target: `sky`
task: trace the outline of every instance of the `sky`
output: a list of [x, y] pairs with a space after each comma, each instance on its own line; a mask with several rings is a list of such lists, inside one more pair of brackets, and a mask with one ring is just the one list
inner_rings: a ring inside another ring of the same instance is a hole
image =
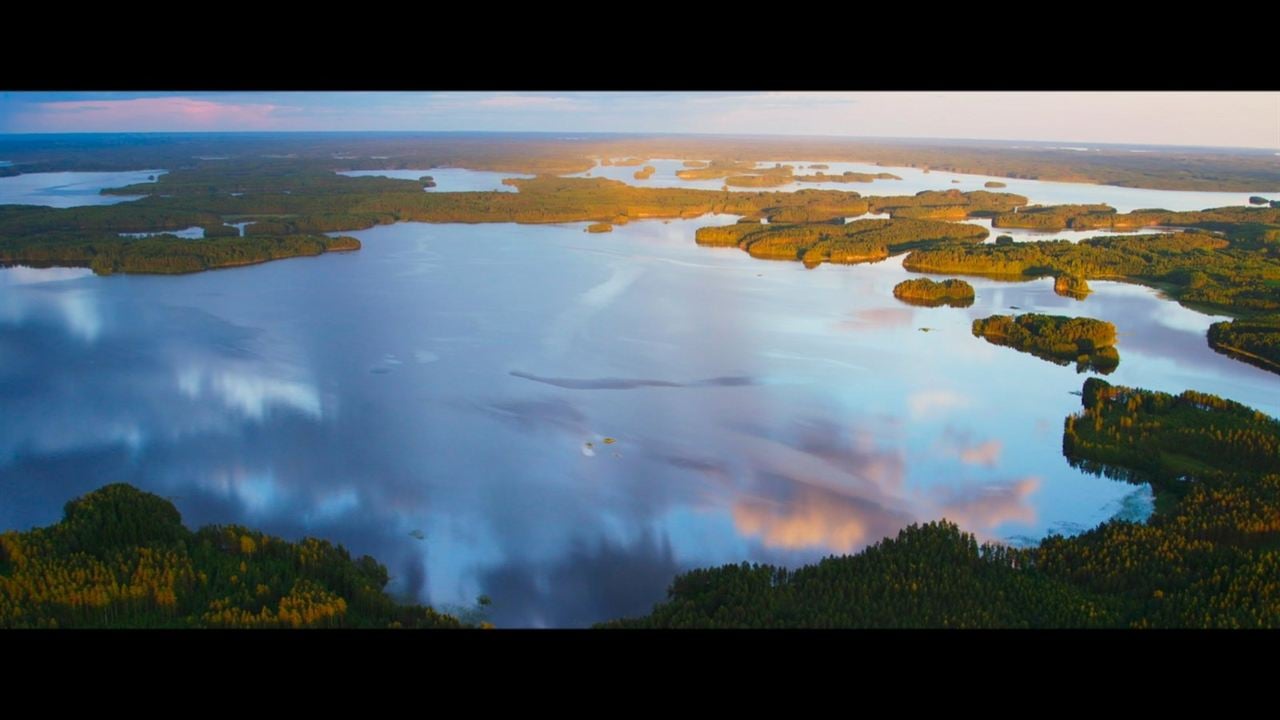
[[317, 131], [525, 131], [823, 135], [870, 137], [948, 138], [1264, 148], [1280, 150], [1280, 92], [465, 92], [220, 92], [216, 93], [0, 92], [0, 133], [83, 132]]

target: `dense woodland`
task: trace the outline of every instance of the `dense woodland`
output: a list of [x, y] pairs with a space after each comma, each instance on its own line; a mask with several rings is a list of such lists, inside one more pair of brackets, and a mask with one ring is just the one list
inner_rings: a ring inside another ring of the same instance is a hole
[[193, 532], [184, 527], [177, 509], [167, 500], [122, 484], [107, 486], [66, 504], [63, 521], [45, 528], [0, 534], [0, 628], [140, 627], [213, 628], [462, 628], [458, 619], [422, 606], [398, 604], [384, 593], [388, 569], [367, 555], [353, 561], [346, 549], [312, 537], [293, 543], [239, 526], [209, 526]]
[[952, 242], [981, 242], [989, 232], [981, 226], [921, 220], [868, 219], [846, 223], [762, 224], [741, 223], [731, 226], [699, 229], [696, 234], [697, 243], [707, 245], [736, 245], [758, 259], [799, 260], [811, 267], [824, 262], [848, 264], [880, 260], [912, 248]]
[[1090, 318], [1076, 318], [1028, 313], [1016, 316], [998, 315], [972, 321], [972, 334], [993, 344], [1011, 347], [1061, 365], [1075, 364], [1078, 373], [1090, 370], [1106, 374], [1113, 372], [1120, 362], [1119, 354], [1115, 347], [1117, 329], [1111, 323]]
[[926, 278], [918, 278], [899, 282], [892, 291], [895, 297], [909, 304], [931, 307], [946, 305], [953, 307], [968, 307], [973, 304], [975, 297], [974, 288], [964, 280], [950, 279], [939, 282]]
[[1138, 483], [1152, 483], [1157, 510], [1146, 524], [1114, 519], [1073, 537], [1051, 536], [1032, 549], [981, 543], [946, 520], [911, 526], [855, 555], [831, 558], [795, 570], [755, 564], [732, 565], [683, 573], [671, 584], [667, 599], [647, 616], [602, 624], [614, 628], [767, 627], [1012, 627], [1215, 628], [1280, 627], [1280, 421], [1233, 402], [1190, 391], [1177, 396], [1115, 386], [1091, 377], [1082, 390], [1083, 412], [1066, 418], [1063, 445], [1067, 459], [1087, 470]]
[[[867, 183], [877, 180], [902, 180], [899, 176], [887, 172], [871, 173], [863, 173], [851, 171], [846, 171], [838, 175], [830, 175], [820, 171], [814, 174], [804, 175], [797, 175], [793, 177], [793, 181], [819, 183], [825, 182], [836, 183], [850, 183], [854, 182]], [[809, 168], [816, 168], [812, 164]]]
[[1280, 372], [1280, 315], [1258, 318], [1219, 322], [1210, 326], [1207, 336], [1209, 345], [1216, 350], [1274, 372]]
[[1172, 211], [1157, 209], [1141, 209], [1122, 214], [1105, 204], [1093, 205], [1066, 205], [1018, 207], [994, 216], [992, 222], [994, 228], [1023, 228], [1046, 231], [1065, 230], [1100, 230], [1121, 231], [1160, 226], [1200, 228], [1211, 231], [1229, 231], [1238, 236], [1249, 235], [1253, 240], [1275, 242], [1280, 240], [1280, 212], [1273, 208], [1235, 206], [1197, 211]]
[[[938, 205], [961, 206], [973, 211], [998, 212], [1026, 202], [1021, 196], [986, 193], [924, 193], [914, 196], [866, 199], [848, 191], [808, 190], [794, 193], [718, 191], [636, 187], [603, 178], [561, 178], [548, 176], [507, 180], [518, 192], [423, 193], [422, 181], [340, 176], [329, 170], [303, 172], [281, 163], [264, 161], [233, 165], [217, 161], [161, 175], [156, 182], [111, 189], [109, 193], [146, 196], [139, 200], [115, 205], [66, 208], [0, 206], [0, 263], [85, 266], [100, 272], [184, 272], [359, 247], [354, 238], [328, 239], [321, 234], [357, 230], [401, 221], [558, 223], [581, 222], [620, 224], [632, 219], [696, 217], [708, 213], [731, 213], [782, 224], [838, 221], [869, 212], [893, 211]], [[954, 234], [975, 238], [986, 232], [971, 226], [925, 226], [906, 223], [881, 239], [860, 238], [907, 248], [916, 246], [912, 241]], [[122, 238], [119, 233], [174, 231], [193, 226], [205, 229], [205, 242], [176, 241], [166, 237]], [[227, 223], [247, 223], [243, 238]], [[913, 237], [923, 229], [929, 238]]]
[[1120, 279], [1156, 286], [1186, 305], [1242, 315], [1272, 314], [1280, 311], [1280, 242], [1262, 242], [1198, 231], [1147, 235], [1097, 237], [1074, 243], [1067, 241], [1025, 242], [1004, 244], [952, 245], [916, 250], [903, 261], [906, 269], [919, 272], [988, 276], [1017, 280], [1064, 275], [1085, 279]]
[[1088, 296], [1092, 291], [1086, 279], [1078, 275], [1060, 274], [1055, 278], [1054, 289], [1056, 294], [1063, 296], [1081, 300]]

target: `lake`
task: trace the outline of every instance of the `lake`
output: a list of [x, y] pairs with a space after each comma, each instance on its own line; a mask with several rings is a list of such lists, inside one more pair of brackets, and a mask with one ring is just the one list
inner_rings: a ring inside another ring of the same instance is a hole
[[[1035, 204], [1074, 204], [1107, 203], [1122, 213], [1144, 208], [1160, 208], [1176, 211], [1247, 205], [1252, 194], [1280, 200], [1280, 194], [1259, 193], [1172, 191], [992, 177], [857, 163], [829, 162], [823, 173], [838, 174], [848, 171], [870, 173], [887, 172], [900, 176], [902, 180], [876, 180], [870, 183], [791, 183], [775, 188], [729, 188], [736, 191], [793, 191], [806, 188], [851, 191], [867, 196], [912, 195], [925, 190], [982, 190], [989, 179], [1006, 183], [1007, 187], [988, 190], [1023, 194]], [[0, 204], [25, 204], [58, 207], [116, 204], [142, 197], [99, 194], [102, 189], [151, 181], [165, 170], [140, 170], [120, 172], [65, 172], [24, 174], [0, 179]], [[375, 176], [414, 180], [430, 174], [438, 185], [428, 192], [496, 191], [515, 192], [516, 188], [501, 183], [504, 178], [528, 178], [532, 175], [452, 168], [346, 171], [338, 173], [349, 177]], [[639, 186], [721, 190], [724, 180], [682, 180], [674, 174], [683, 167], [683, 160], [659, 159], [646, 162], [657, 170], [648, 180], [635, 180], [634, 173], [642, 167], [602, 166], [568, 177], [604, 177]], [[808, 169], [809, 161], [787, 161], [800, 175], [820, 172]], [[759, 163], [762, 168], [775, 163]]]
[[411, 180], [417, 181], [424, 176], [431, 176], [437, 186], [423, 189], [429, 192], [496, 191], [503, 192], [516, 192], [516, 187], [502, 184], [504, 178], [530, 178], [534, 176], [521, 174], [471, 170], [460, 168], [432, 168], [421, 170], [390, 170], [344, 171], [337, 174], [354, 177], [369, 176]]
[[[1199, 210], [1216, 207], [1249, 205], [1248, 198], [1256, 194], [1271, 199], [1280, 199], [1276, 193], [1236, 192], [1170, 191], [1076, 183], [1030, 180], [924, 170], [916, 168], [883, 166], [864, 163], [826, 162], [827, 169], [817, 170], [807, 168], [817, 161], [780, 161], [756, 164], [761, 168], [780, 164], [793, 166], [795, 174], [811, 175], [820, 172], [835, 176], [847, 171], [872, 174], [885, 172], [899, 176], [900, 180], [880, 179], [869, 182], [831, 183], [794, 182], [774, 188], [752, 188], [730, 187], [731, 191], [792, 191], [805, 188], [851, 191], [864, 196], [913, 195], [925, 190], [944, 191], [955, 189], [965, 192], [980, 190], [1020, 194], [1029, 198], [1032, 203], [1046, 205], [1107, 203], [1121, 213], [1144, 208], [1159, 208], [1176, 211]], [[599, 166], [571, 177], [605, 177], [638, 186], [697, 188], [719, 190], [724, 187], [723, 179], [701, 180], [685, 180], [677, 177], [676, 172], [683, 168], [683, 159], [654, 159], [643, 164], [655, 167], [655, 173], [646, 180], [636, 180], [633, 174], [643, 166]], [[986, 181], [1001, 181], [1007, 187], [985, 188]]]
[[84, 269], [0, 269], [0, 528], [26, 528], [58, 521], [65, 501], [109, 482], [128, 482], [174, 500], [189, 526], [236, 522], [294, 539], [311, 534], [375, 556], [391, 569], [391, 591], [449, 609], [488, 594], [498, 626], [574, 626], [647, 611], [681, 569], [748, 560], [795, 565], [858, 549], [913, 522], [948, 517], [985, 539], [1028, 544], [1051, 532], [1075, 533], [1115, 515], [1139, 519], [1151, 512], [1150, 490], [1073, 471], [1060, 454], [1063, 418], [1078, 409], [1084, 374], [970, 336], [971, 319], [1015, 310], [1091, 316], [1117, 323], [1121, 364], [1108, 381], [1173, 392], [1195, 387], [1280, 415], [1280, 378], [1211, 351], [1203, 334], [1214, 318], [1181, 307], [1145, 287], [1100, 281], [1083, 303], [1055, 295], [1049, 278], [1021, 284], [971, 278], [978, 298], [970, 309], [918, 308], [896, 302], [890, 291], [905, 276], [900, 257], [870, 265], [817, 267], [755, 260], [737, 249], [698, 247], [693, 230], [735, 217], [633, 222], [606, 234], [587, 234], [584, 223], [552, 226], [396, 224], [358, 232], [363, 250], [185, 276], [94, 276]]
[[135, 171], [97, 172], [62, 172], [22, 174], [9, 177], [0, 177], [0, 205], [7, 204], [38, 205], [61, 208], [92, 205], [109, 205], [138, 199], [143, 196], [101, 195], [100, 191], [105, 188], [121, 187], [133, 184], [151, 182], [166, 171], [160, 170], [139, 170]]
[[[117, 233], [121, 237], [128, 237], [137, 238], [154, 237], [162, 235], [172, 235], [184, 239], [204, 239], [204, 229], [199, 226], [193, 226], [179, 230], [173, 230], [142, 232], [128, 233]], [[241, 235], [243, 235], [243, 227], [252, 223], [233, 224], [241, 231]]]

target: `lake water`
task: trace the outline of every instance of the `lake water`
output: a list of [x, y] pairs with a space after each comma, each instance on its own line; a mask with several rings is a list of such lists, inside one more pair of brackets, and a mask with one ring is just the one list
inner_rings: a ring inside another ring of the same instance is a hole
[[1213, 320], [1138, 286], [1098, 281], [1086, 302], [1056, 296], [1049, 280], [1014, 284], [974, 278], [978, 302], [968, 309], [910, 307], [891, 298], [892, 286], [907, 276], [898, 257], [875, 265], [803, 267], [798, 263], [757, 261], [738, 250], [694, 245], [694, 228], [735, 218], [634, 222], [605, 235], [584, 233], [585, 223], [559, 226], [397, 224], [358, 232], [363, 250], [185, 276], [94, 276], [80, 269], [0, 269], [0, 529], [55, 523], [65, 501], [109, 482], [128, 482], [173, 499], [189, 525], [237, 522], [290, 538], [322, 536], [388, 564], [393, 591], [446, 607], [492, 596], [491, 618], [501, 626], [573, 626], [647, 611], [681, 569], [747, 560], [795, 565], [860, 548], [913, 522], [947, 517], [985, 538], [1017, 543], [1086, 528], [1115, 515], [1142, 519], [1150, 510], [1149, 490], [1073, 471], [1061, 456], [1062, 419], [1078, 409], [1083, 374], [970, 336], [972, 318], [1021, 310], [1096, 317], [1117, 323], [1121, 364], [1109, 381], [1174, 392], [1193, 387], [1280, 414], [1280, 378], [1215, 353], [1206, 346], [1204, 331]]
[[429, 192], [497, 191], [502, 192], [516, 192], [516, 187], [502, 184], [504, 178], [532, 178], [532, 175], [471, 170], [459, 168], [433, 168], [422, 170], [391, 170], [345, 171], [338, 174], [354, 177], [369, 176], [399, 179], [419, 180], [422, 176], [431, 176], [436, 183], [436, 187], [424, 189]]
[[[1132, 188], [1076, 183], [1025, 180], [897, 167], [884, 167], [865, 163], [827, 162], [828, 168], [820, 171], [807, 168], [817, 161], [780, 161], [795, 168], [795, 173], [808, 175], [820, 172], [836, 175], [849, 171], [873, 174], [883, 172], [899, 176], [900, 180], [881, 179], [870, 182], [834, 183], [792, 183], [774, 188], [728, 188], [735, 191], [791, 191], [808, 188], [851, 191], [867, 196], [913, 195], [924, 190], [944, 191], [954, 189], [965, 192], [979, 190], [1020, 194], [1028, 197], [1034, 205], [1107, 203], [1122, 213], [1143, 208], [1160, 208], [1177, 211], [1248, 205], [1248, 197], [1258, 195], [1272, 199], [1280, 199], [1276, 193], [1175, 191]], [[684, 180], [675, 175], [683, 166], [683, 160], [655, 159], [643, 163], [655, 167], [655, 174], [646, 180], [635, 180], [634, 173], [642, 167], [599, 166], [575, 176], [606, 177], [638, 186], [699, 188], [720, 190], [724, 187], [723, 179], [705, 180]], [[1005, 183], [1004, 188], [985, 188], [984, 183], [992, 180]], [[757, 167], [772, 167], [776, 162], [759, 163]]]
[[109, 205], [138, 199], [142, 196], [100, 195], [101, 189], [150, 182], [166, 171], [160, 170], [139, 170], [119, 172], [63, 172], [23, 174], [10, 177], [0, 177], [0, 205], [9, 204], [38, 205], [61, 208], [92, 205]]
[[[163, 235], [173, 235], [180, 238], [187, 239], [204, 239], [204, 228], [197, 225], [180, 230], [173, 230], [146, 232], [128, 233], [118, 233], [122, 237], [129, 237], [136, 238], [153, 237]], [[237, 224], [237, 226], [243, 236], [243, 230], [242, 226], [250, 223]]]

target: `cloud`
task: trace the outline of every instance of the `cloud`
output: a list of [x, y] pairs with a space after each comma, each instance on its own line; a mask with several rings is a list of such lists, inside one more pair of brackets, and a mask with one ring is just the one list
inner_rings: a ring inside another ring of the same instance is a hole
[[866, 499], [846, 496], [832, 491], [812, 486], [797, 485], [797, 493], [784, 500], [749, 498], [735, 503], [732, 512], [735, 528], [744, 535], [759, 536], [766, 547], [793, 550], [817, 548], [836, 553], [851, 553], [870, 543], [895, 533], [911, 521], [908, 516]]
[[492, 109], [544, 109], [567, 110], [580, 110], [587, 109], [590, 105], [577, 99], [560, 96], [526, 95], [497, 95], [492, 97], [481, 99], [474, 104], [480, 107]]
[[278, 122], [279, 112], [291, 109], [274, 103], [235, 103], [176, 96], [172, 97], [147, 97], [127, 99], [69, 100], [38, 103], [22, 115], [20, 126], [29, 131], [133, 131], [139, 129], [218, 130], [227, 129], [242, 130], [283, 129]]
[[1002, 450], [1002, 442], [998, 440], [990, 440], [975, 446], [960, 448], [959, 455], [961, 461], [968, 464], [983, 465], [991, 467], [996, 465]]
[[1037, 477], [1029, 476], [1010, 483], [941, 491], [941, 515], [964, 529], [979, 535], [1007, 522], [1035, 523], [1037, 515], [1035, 508], [1029, 502], [1031, 495], [1040, 488], [1041, 481]]
[[870, 308], [851, 313], [847, 319], [836, 322], [835, 327], [841, 330], [863, 330], [869, 328], [887, 328], [911, 325], [914, 317], [914, 312], [911, 308], [899, 307], [885, 307], [883, 308]]
[[970, 400], [961, 394], [948, 390], [931, 390], [915, 392], [909, 395], [907, 402], [911, 419], [916, 420], [924, 419], [930, 415], [937, 414], [942, 411], [965, 407], [970, 404]]
[[262, 422], [271, 406], [289, 407], [314, 419], [322, 418], [322, 404], [317, 390], [310, 384], [271, 376], [256, 368], [247, 367], [242, 370], [223, 369], [211, 370], [194, 366], [177, 373], [178, 388], [185, 396], [198, 401], [205, 393], [218, 396], [227, 407], [239, 411], [244, 417]]

